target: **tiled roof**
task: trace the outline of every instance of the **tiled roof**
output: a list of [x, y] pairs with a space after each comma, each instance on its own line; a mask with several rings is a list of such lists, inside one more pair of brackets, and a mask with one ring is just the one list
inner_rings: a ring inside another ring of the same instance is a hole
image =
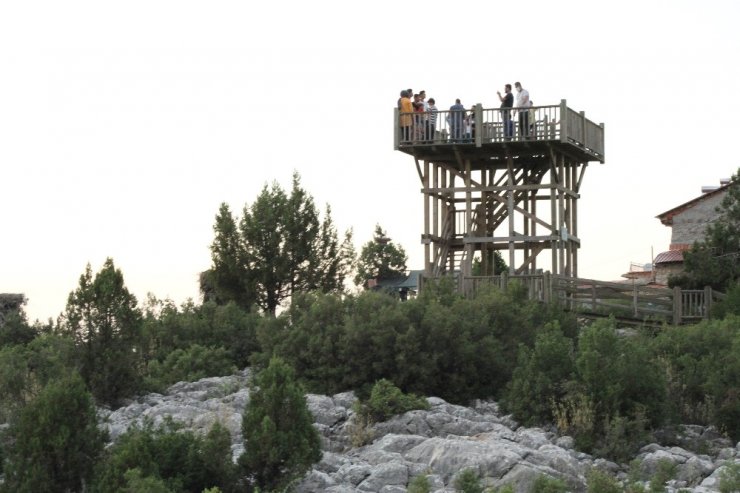
[[670, 250], [672, 251], [663, 252], [659, 254], [655, 257], [654, 263], [656, 264], [676, 262], [683, 262], [683, 250]]

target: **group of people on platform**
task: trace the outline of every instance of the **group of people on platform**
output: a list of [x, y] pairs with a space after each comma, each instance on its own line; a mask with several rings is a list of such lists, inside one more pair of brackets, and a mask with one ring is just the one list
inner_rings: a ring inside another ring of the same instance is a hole
[[[434, 97], [427, 100], [425, 90], [415, 94], [412, 89], [401, 90], [398, 106], [400, 118], [400, 142], [405, 143], [415, 142], [432, 143], [435, 139], [438, 111]], [[534, 121], [534, 117], [530, 117], [530, 109], [533, 105], [527, 90], [523, 88], [520, 82], [516, 82], [514, 86], [517, 92], [516, 97], [512, 94], [512, 84], [506, 84], [504, 88], [504, 95], [496, 91], [501, 103], [500, 107], [504, 138], [509, 139], [514, 135], [514, 126], [511, 113], [514, 109], [518, 114], [519, 134], [526, 139], [531, 133], [530, 120]], [[450, 108], [447, 118], [450, 139], [454, 142], [471, 142], [475, 137], [475, 130], [474, 107], [467, 111], [458, 97]]]

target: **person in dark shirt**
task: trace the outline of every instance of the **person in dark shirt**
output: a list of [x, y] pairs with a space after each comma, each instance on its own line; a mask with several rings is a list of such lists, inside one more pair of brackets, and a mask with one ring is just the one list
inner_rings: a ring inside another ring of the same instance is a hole
[[501, 111], [505, 139], [510, 139], [513, 134], [513, 124], [511, 120], [511, 109], [507, 109], [513, 107], [514, 98], [511, 92], [512, 87], [511, 84], [505, 84], [505, 96], [501, 95], [500, 91], [496, 91], [501, 103], [500, 107]]
[[448, 119], [450, 125], [451, 137], [453, 142], [457, 142], [461, 140], [465, 114], [465, 109], [459, 98], [457, 98], [455, 104], [450, 107], [450, 111]]

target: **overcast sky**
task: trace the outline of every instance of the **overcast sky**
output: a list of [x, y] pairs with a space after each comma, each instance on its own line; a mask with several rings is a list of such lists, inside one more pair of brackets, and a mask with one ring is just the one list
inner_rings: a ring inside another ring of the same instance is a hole
[[357, 248], [370, 239], [376, 222], [409, 253], [409, 268], [422, 268], [422, 204], [419, 180], [411, 157], [392, 150], [392, 111], [402, 88], [424, 89], [445, 110], [459, 97], [466, 106], [498, 107], [497, 89], [519, 80], [537, 104], [556, 104], [562, 99], [593, 121], [605, 123], [606, 163], [587, 168], [579, 204], [579, 276], [613, 281], [629, 268], [630, 261], [649, 262], [652, 248], [655, 254], [668, 249], [671, 233], [654, 216], [699, 195], [701, 186], [717, 184], [740, 166], [736, 148], [740, 131], [740, 28], [740, 1], [648, 1], [408, 2], [188, 1], [26, 1], [0, 2], [0, 292], [25, 292], [30, 319], [57, 317], [88, 262], [96, 272], [109, 256], [124, 273], [127, 286], [142, 302], [148, 292], [179, 302], [198, 297], [197, 274], [210, 266], [212, 227], [219, 204], [225, 201], [237, 212], [273, 179], [288, 187], [295, 169], [320, 206], [330, 203], [339, 230], [353, 227]]

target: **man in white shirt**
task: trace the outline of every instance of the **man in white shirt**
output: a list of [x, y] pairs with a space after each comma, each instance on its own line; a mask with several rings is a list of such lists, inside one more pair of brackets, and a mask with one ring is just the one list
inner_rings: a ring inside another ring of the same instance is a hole
[[519, 121], [519, 126], [520, 136], [527, 138], [529, 132], [529, 111], [528, 109], [531, 105], [528, 91], [522, 88], [521, 82], [515, 82], [515, 88], [517, 92], [515, 105], [518, 109]]

